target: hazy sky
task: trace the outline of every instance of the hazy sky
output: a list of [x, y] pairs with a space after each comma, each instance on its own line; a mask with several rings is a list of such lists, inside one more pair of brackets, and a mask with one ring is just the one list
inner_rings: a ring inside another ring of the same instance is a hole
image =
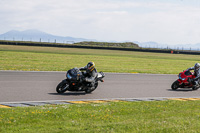
[[172, 45], [173, 44], [191, 44], [200, 43], [200, 0], [0, 0], [0, 34], [4, 33], [10, 30], [17, 30], [21, 31], [29, 29], [36, 29], [55, 35], [77, 37], [107, 41], [136, 41], [143, 42], [154, 41], [159, 43]]

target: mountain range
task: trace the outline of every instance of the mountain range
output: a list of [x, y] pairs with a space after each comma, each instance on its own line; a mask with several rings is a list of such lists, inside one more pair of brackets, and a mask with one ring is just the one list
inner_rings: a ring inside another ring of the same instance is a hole
[[72, 43], [86, 41], [97, 41], [93, 39], [89, 39], [79, 38], [71, 37], [67, 36], [67, 37], [53, 35], [37, 30], [30, 29], [30, 30], [21, 31], [13, 30], [7, 32], [3, 34], [0, 34], [0, 40], [4, 40], [21, 41], [27, 41], [44, 42], [49, 42], [66, 43]]

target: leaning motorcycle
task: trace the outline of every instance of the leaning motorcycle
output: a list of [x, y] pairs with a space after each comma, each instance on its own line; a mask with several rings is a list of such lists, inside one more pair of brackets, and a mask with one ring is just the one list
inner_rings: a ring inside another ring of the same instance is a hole
[[78, 68], [74, 68], [69, 70], [68, 70], [66, 74], [66, 79], [65, 79], [58, 84], [56, 88], [57, 93], [64, 93], [66, 91], [85, 91], [86, 93], [90, 93], [96, 89], [98, 85], [98, 81], [104, 82], [103, 77], [104, 79], [105, 75], [103, 72], [99, 72], [97, 76], [94, 81], [95, 82], [90, 83], [83, 80], [81, 80], [85, 78], [84, 73], [85, 72], [81, 72]]
[[199, 86], [194, 86], [194, 81], [195, 75], [191, 72], [186, 70], [184, 71], [179, 73], [178, 78], [176, 81], [175, 80], [171, 86], [172, 90], [177, 90], [179, 88], [193, 88], [191, 89], [195, 90], [199, 89]]

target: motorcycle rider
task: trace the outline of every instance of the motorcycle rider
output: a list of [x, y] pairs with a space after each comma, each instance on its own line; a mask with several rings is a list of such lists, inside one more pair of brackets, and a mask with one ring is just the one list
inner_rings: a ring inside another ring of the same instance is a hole
[[195, 86], [199, 86], [200, 72], [200, 63], [197, 63], [193, 66], [195, 67], [191, 67], [187, 69], [187, 71], [194, 70], [194, 76], [195, 74], [194, 83]]
[[92, 90], [93, 88], [94, 90], [95, 85], [94, 87], [95, 82], [95, 78], [96, 78], [98, 74], [97, 75], [97, 71], [95, 67], [95, 63], [94, 62], [90, 62], [84, 67], [79, 68], [79, 70], [85, 70], [84, 76], [85, 76], [84, 80], [83, 78], [82, 81], [85, 81], [91, 84], [89, 84], [90, 86], [88, 91]]

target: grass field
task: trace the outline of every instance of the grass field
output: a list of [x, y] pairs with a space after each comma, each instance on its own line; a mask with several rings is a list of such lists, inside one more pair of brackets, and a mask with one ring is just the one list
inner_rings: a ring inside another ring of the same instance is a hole
[[97, 70], [107, 72], [132, 73], [150, 73], [173, 74], [178, 74], [179, 72], [192, 66], [197, 62], [200, 62], [200, 59], [198, 55], [169, 54], [159, 53], [138, 52], [124, 51], [102, 50], [87, 49], [67, 48], [54, 48], [48, 47], [16, 46], [12, 46], [0, 45], [0, 70], [11, 70], [34, 71], [65, 71], [71, 68], [76, 67], [81, 67], [86, 65], [90, 61], [94, 61], [96, 65]]
[[[125, 132], [154, 133], [158, 133], [162, 132], [167, 133], [194, 133], [199, 132], [200, 126], [199, 122], [200, 118], [200, 108], [199, 110], [200, 101], [154, 101], [148, 102], [142, 101], [144, 102], [114, 102], [98, 104], [77, 104], [55, 105], [28, 107], [0, 108], [0, 132], [5, 133], [27, 133], [43, 132], [41, 133], [58, 132], [62, 133], [69, 132], [73, 133], [76, 132], [103, 133], [107, 132], [112, 133], [116, 132], [121, 133]], [[34, 71], [65, 71], [71, 68], [85, 66], [90, 61], [94, 61], [98, 70], [106, 72], [135, 73], [135, 72], [142, 73], [179, 74], [179, 72], [192, 66], [197, 62], [200, 62], [200, 58], [196, 55], [166, 54], [157, 53], [139, 52], [116, 51], [108, 50], [76, 49], [78, 48], [61, 48], [39, 47], [17, 46], [12, 46], [0, 45], [0, 70], [11, 70]]]
[[148, 102], [142, 101], [144, 102], [116, 102], [97, 104], [80, 104], [68, 105], [45, 106], [12, 108], [8, 109], [0, 109], [0, 132], [5, 133], [13, 133], [17, 132], [22, 133], [37, 133], [35, 132], [50, 133], [57, 132], [62, 133], [69, 132], [73, 133], [77, 132], [85, 133], [83, 132], [92, 133], [99, 133], [97, 132], [105, 133], [107, 132], [112, 133], [116, 132], [121, 133], [129, 132], [134, 133], [138, 132], [143, 133], [194, 133], [199, 132], [200, 126], [199, 122], [200, 118], [200, 108], [199, 110], [200, 101], [189, 101], [185, 102], [181, 101], [154, 101]]

